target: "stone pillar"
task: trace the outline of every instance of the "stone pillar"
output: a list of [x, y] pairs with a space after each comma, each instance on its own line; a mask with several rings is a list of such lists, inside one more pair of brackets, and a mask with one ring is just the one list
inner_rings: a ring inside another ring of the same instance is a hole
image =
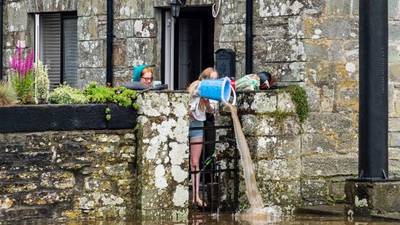
[[169, 92], [149, 92], [141, 95], [138, 101], [140, 106], [138, 122], [139, 126], [138, 143], [138, 190], [137, 194], [138, 206], [138, 216], [145, 218], [161, 218], [178, 220], [187, 218], [188, 212], [188, 173], [189, 169], [188, 154], [189, 149], [188, 140], [188, 117], [187, 113], [189, 97], [187, 93]]

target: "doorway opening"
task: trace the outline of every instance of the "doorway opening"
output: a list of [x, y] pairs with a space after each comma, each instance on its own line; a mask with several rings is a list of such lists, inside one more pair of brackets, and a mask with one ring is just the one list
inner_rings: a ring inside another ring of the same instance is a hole
[[197, 79], [201, 71], [206, 68], [214, 65], [214, 19], [212, 15], [211, 7], [183, 7], [181, 11], [179, 18], [173, 18], [168, 10], [163, 12], [162, 47], [162, 63], [161, 68], [162, 80], [173, 90], [181, 90], [186, 89], [191, 82]]

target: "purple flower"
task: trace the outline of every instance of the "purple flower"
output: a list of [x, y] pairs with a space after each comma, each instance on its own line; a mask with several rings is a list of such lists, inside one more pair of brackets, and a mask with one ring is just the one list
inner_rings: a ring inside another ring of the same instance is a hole
[[24, 49], [21, 47], [17, 46], [16, 50], [14, 54], [11, 59], [10, 64], [11, 69], [17, 73], [18, 77], [23, 78], [25, 77], [27, 73], [31, 72], [33, 68], [34, 54], [35, 53], [31, 50], [25, 58], [24, 55]]

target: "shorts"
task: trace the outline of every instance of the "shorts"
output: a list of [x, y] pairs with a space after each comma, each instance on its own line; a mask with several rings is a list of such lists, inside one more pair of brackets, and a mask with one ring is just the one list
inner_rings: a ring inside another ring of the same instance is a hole
[[204, 127], [204, 123], [203, 121], [191, 120], [189, 124], [189, 137], [192, 138], [203, 137], [204, 135], [204, 130], [202, 129], [192, 129], [190, 128], [195, 128], [199, 127], [203, 128]]

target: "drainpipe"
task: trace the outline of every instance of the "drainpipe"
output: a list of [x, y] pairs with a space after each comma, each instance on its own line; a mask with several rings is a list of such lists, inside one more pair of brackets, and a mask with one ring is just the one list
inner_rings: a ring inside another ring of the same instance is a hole
[[4, 1], [2, 0], [0, 0], [0, 80], [4, 79], [3, 78], [3, 45], [3, 23], [4, 5]]
[[253, 71], [253, 0], [246, 0], [246, 27], [245, 48], [245, 73], [250, 75]]
[[106, 81], [107, 85], [112, 86], [113, 86], [113, 40], [114, 36], [113, 31], [113, 0], [107, 0], [107, 47], [106, 70]]
[[381, 180], [388, 179], [388, 0], [361, 0], [359, 4], [359, 62], [360, 66], [359, 97], [360, 106], [359, 111], [359, 178], [366, 180]]

